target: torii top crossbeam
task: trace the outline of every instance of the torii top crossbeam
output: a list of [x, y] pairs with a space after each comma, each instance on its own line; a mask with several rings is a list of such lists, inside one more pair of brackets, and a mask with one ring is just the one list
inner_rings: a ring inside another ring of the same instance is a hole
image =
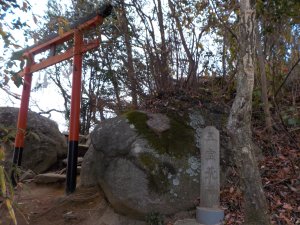
[[[32, 78], [32, 74], [35, 72], [65, 60], [73, 57], [73, 76], [72, 81], [71, 108], [69, 132], [68, 158], [66, 192], [71, 193], [75, 191], [76, 187], [77, 164], [78, 146], [80, 109], [81, 89], [82, 56], [82, 54], [99, 46], [99, 40], [94, 40], [87, 43], [83, 43], [83, 33], [103, 23], [104, 18], [110, 15], [112, 8], [113, 7], [109, 4], [103, 6], [93, 13], [85, 17], [70, 25], [70, 30], [61, 35], [55, 34], [49, 36], [39, 43], [21, 51], [24, 53], [22, 55], [27, 61], [25, 69], [19, 74], [24, 77], [23, 89], [17, 127], [17, 132], [15, 142], [13, 160], [13, 164], [19, 166], [21, 165], [25, 134], [26, 133], [28, 109]], [[63, 53], [56, 55], [55, 50], [56, 46], [60, 45], [72, 38], [74, 41], [74, 45]], [[54, 53], [46, 59], [38, 63], [34, 62], [34, 56], [48, 50]], [[15, 173], [12, 173], [12, 180], [16, 185]]]

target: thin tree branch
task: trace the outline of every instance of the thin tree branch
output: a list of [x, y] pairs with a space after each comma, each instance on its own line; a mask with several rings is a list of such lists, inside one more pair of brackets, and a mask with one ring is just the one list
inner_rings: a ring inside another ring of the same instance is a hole
[[275, 93], [274, 98], [276, 98], [280, 90], [283, 86], [291, 74], [295, 68], [299, 63], [300, 62], [300, 58], [298, 58], [298, 59], [295, 64], [294, 64], [290, 70], [287, 74], [285, 78]]
[[211, 4], [213, 9], [215, 12], [216, 16], [220, 22], [232, 35], [239, 43], [239, 40], [237, 36], [229, 26], [227, 26], [227, 24], [222, 20], [218, 14], [216, 7], [213, 2]]
[[38, 112], [39, 115], [46, 114], [50, 114], [52, 112], [65, 113], [65, 111], [61, 110], [53, 109], [49, 109], [51, 110], [43, 111], [43, 110], [40, 112]]
[[0, 88], [4, 91], [10, 96], [14, 97], [15, 99], [20, 100], [21, 98], [22, 97], [18, 94], [14, 93], [7, 88], [7, 86], [1, 86], [0, 84]]

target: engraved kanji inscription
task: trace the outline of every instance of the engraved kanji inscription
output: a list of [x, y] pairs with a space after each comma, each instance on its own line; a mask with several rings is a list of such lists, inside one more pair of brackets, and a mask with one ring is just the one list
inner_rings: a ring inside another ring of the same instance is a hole
[[211, 166], [212, 167], [208, 167], [205, 172], [205, 176], [206, 184], [208, 185], [212, 185], [210, 184], [215, 183], [214, 180], [216, 180], [218, 178], [216, 169], [215, 168]]
[[213, 131], [209, 130], [207, 133], [207, 135], [205, 139], [207, 141], [217, 141], [217, 140], [214, 136], [214, 135]]
[[216, 152], [211, 148], [209, 148], [205, 155], [206, 160], [215, 160], [216, 156]]

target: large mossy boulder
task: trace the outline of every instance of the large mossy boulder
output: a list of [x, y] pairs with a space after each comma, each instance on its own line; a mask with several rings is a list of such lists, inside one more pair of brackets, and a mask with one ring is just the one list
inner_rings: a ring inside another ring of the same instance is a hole
[[129, 216], [144, 218], [148, 213], [158, 212], [162, 214], [171, 214], [192, 209], [200, 194], [200, 152], [199, 147], [201, 131], [206, 125], [215, 125], [221, 132], [221, 161], [224, 169], [227, 159], [226, 155], [230, 153], [230, 147], [222, 129], [227, 116], [224, 112], [213, 112], [206, 110], [192, 110], [183, 115], [179, 115], [175, 112], [164, 114], [156, 114], [139, 111], [131, 111], [122, 116], [107, 120], [98, 125], [90, 135], [91, 145], [84, 158], [81, 173], [81, 185], [86, 186], [100, 185], [115, 210]]
[[[65, 139], [58, 129], [58, 125], [53, 121], [34, 112], [28, 111], [28, 119], [23, 153], [22, 162], [22, 168], [26, 169], [30, 169], [36, 173], [41, 173], [46, 171], [57, 164], [61, 160], [67, 156], [67, 147]], [[13, 143], [17, 128], [17, 124], [19, 109], [11, 107], [0, 107], [0, 136], [1, 140], [5, 139], [6, 141], [1, 143], [5, 148], [5, 161], [12, 161], [13, 151]]]

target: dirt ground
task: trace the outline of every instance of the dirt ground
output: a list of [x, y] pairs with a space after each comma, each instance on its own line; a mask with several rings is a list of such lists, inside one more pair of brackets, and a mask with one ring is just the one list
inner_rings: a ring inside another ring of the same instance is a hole
[[[74, 194], [69, 195], [65, 195], [65, 184], [38, 185], [34, 183], [29, 183], [20, 185], [15, 192], [15, 208], [18, 224], [19, 225], [67, 225], [71, 224], [90, 225], [145, 225], [145, 223], [141, 221], [131, 220], [114, 212], [105, 199], [102, 191], [97, 188], [77, 188]], [[4, 204], [0, 204], [0, 225], [13, 225], [13, 223], [9, 216]]]

